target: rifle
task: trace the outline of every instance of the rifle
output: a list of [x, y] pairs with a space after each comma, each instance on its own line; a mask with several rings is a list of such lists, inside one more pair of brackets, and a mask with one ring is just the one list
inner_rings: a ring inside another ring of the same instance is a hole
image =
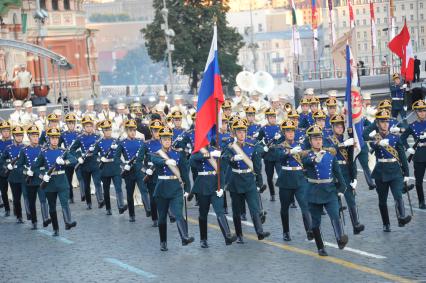
[[[13, 159], [12, 160], [10, 163], [13, 167], [15, 165], [19, 158], [19, 153], [18, 156]], [[5, 172], [4, 174], [6, 178], [8, 177], [11, 171], [12, 170], [10, 170], [6, 167], [4, 168]]]
[[[92, 152], [88, 150], [82, 157], [83, 161], [83, 165], [86, 158], [87, 158], [91, 156], [93, 156], [93, 152]], [[100, 138], [91, 146], [96, 147], [96, 145], [103, 139], [101, 138]], [[78, 163], [75, 167], [75, 171], [77, 171], [82, 164], [80, 163]], [[71, 149], [71, 146], [70, 147]]]
[[[56, 171], [56, 160], [55, 162], [49, 169], [46, 174], [47, 175], [50, 177], [51, 177], [52, 173]], [[40, 187], [42, 190], [45, 189], [48, 183], [43, 180], [40, 185]], [[64, 158], [66, 154], [69, 150], [69, 148], [67, 148], [61, 156], [62, 160]], [[72, 146], [71, 144], [70, 148]]]
[[[152, 177], [152, 175], [150, 175], [146, 174], [143, 179], [144, 184], [145, 183], [148, 183]], [[147, 169], [151, 169], [154, 173], [155, 169], [155, 166], [153, 165], [151, 166]]]
[[[413, 146], [411, 147], [415, 150], [417, 149], [418, 145], [420, 142], [420, 136], [415, 142]], [[412, 160], [414, 156], [414, 154], [410, 154], [407, 159], [407, 160], [409, 164]]]
[[[114, 150], [110, 147], [106, 153], [106, 154], [102, 156], [104, 157], [108, 157], [108, 155]], [[102, 169], [104, 165], [104, 163], [100, 160], [99, 164], [99, 168]], [[111, 146], [114, 144], [116, 144], [116, 140], [115, 142], [114, 140]]]
[[131, 170], [137, 158], [138, 153], [134, 154], [136, 155], [126, 164], [129, 165], [131, 167], [128, 171], [123, 169], [121, 173], [121, 177], [123, 178], [127, 177], [127, 176]]

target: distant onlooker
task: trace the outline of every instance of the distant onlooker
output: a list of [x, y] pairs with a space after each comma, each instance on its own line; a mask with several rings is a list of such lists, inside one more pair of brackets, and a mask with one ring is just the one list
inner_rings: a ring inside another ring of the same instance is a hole
[[420, 80], [420, 69], [421, 61], [416, 57], [418, 56], [414, 56], [415, 60], [414, 58], [414, 82], [419, 82]]

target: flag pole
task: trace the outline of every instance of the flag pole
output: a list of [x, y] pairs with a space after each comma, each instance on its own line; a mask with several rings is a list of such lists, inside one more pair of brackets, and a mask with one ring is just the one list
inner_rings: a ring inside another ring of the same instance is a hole
[[[215, 118], [216, 122], [215, 133], [215, 140], [218, 150], [222, 150], [221, 149], [219, 141], [219, 102], [217, 96], [215, 99]], [[220, 169], [220, 158], [218, 158], [217, 161], [217, 191], [220, 191], [221, 186]], [[214, 16], [213, 18], [214, 24], [214, 28], [215, 26], [217, 30], [216, 24], [217, 26], [217, 16]]]

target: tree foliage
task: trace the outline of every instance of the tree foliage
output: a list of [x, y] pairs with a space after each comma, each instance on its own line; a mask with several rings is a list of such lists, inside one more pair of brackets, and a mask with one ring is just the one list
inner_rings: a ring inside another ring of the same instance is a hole
[[[241, 71], [241, 67], [237, 63], [238, 52], [243, 45], [242, 38], [235, 28], [227, 26], [226, 13], [229, 9], [226, 1], [212, 0], [214, 1], [186, 0], [188, 1], [180, 0], [176, 1], [166, 0], [169, 16], [168, 15], [169, 28], [173, 29], [176, 35], [172, 40], [175, 50], [172, 55], [174, 71], [178, 67], [182, 67], [183, 73], [192, 77], [191, 89], [196, 89], [200, 76], [204, 70], [206, 61], [210, 48], [213, 32], [214, 19], [217, 18], [219, 61], [224, 85], [234, 83], [236, 74]], [[156, 11], [154, 21], [142, 30], [145, 36], [148, 53], [153, 60], [159, 62], [164, 60], [167, 56], [166, 49], [166, 43], [164, 32], [160, 27], [164, 22], [163, 18], [160, 12], [163, 7], [163, 0], [154, 0], [153, 5]]]

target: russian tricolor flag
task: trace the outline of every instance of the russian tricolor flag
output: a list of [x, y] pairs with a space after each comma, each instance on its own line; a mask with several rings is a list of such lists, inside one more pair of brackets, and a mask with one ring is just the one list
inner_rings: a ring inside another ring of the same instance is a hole
[[224, 100], [221, 80], [219, 66], [217, 44], [217, 28], [215, 24], [213, 38], [203, 77], [199, 92], [195, 125], [195, 137], [193, 153], [197, 152], [202, 148], [208, 145], [211, 139], [215, 134], [218, 113]]

